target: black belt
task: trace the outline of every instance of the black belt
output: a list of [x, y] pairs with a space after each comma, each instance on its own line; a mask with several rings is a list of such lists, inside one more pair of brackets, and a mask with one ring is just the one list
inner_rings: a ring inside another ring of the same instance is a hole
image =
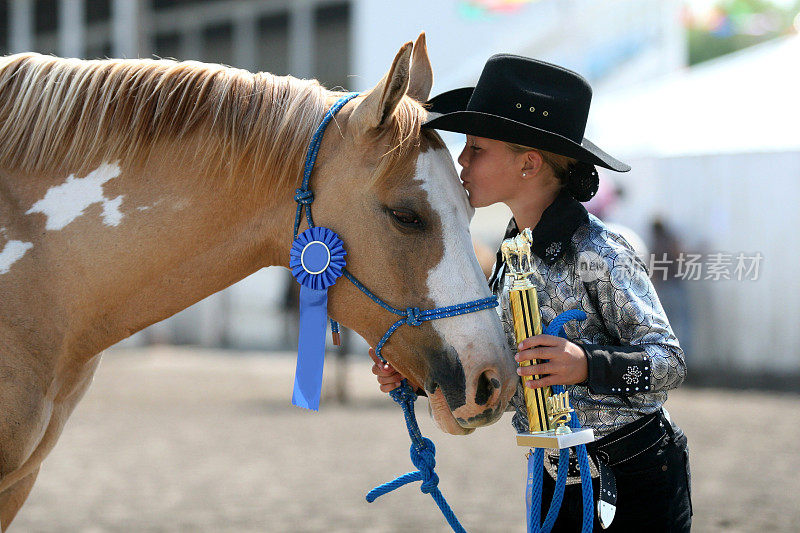
[[[598, 440], [585, 445], [592, 460], [592, 477], [597, 477], [599, 488], [597, 507], [598, 521], [605, 528], [609, 526], [615, 513], [617, 497], [616, 480], [611, 467], [634, 459], [638, 456], [663, 442], [665, 436], [674, 436], [674, 430], [664, 416], [661, 410], [630, 423]], [[568, 483], [578, 483], [580, 478], [575, 455], [571, 453], [568, 470]], [[548, 456], [545, 466], [550, 474], [554, 477], [558, 462], [558, 456]]]
[[601, 438], [587, 445], [587, 451], [608, 466], [614, 466], [632, 459], [660, 443], [666, 435], [673, 436], [673, 429], [661, 410], [644, 416]]

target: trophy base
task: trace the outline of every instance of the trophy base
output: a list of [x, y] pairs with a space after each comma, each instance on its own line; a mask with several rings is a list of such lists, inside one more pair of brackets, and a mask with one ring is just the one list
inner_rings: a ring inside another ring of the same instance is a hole
[[562, 449], [592, 442], [595, 440], [593, 429], [589, 428], [585, 428], [562, 434], [556, 434], [555, 430], [546, 431], [531, 433], [527, 432], [523, 433], [517, 433], [517, 444], [520, 446], [539, 448]]

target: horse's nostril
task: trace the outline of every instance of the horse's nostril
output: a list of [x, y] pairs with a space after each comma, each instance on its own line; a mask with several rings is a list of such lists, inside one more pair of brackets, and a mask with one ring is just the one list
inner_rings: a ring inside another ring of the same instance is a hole
[[475, 403], [479, 405], [484, 405], [492, 398], [494, 391], [500, 388], [500, 381], [495, 376], [495, 372], [492, 370], [487, 370], [479, 375], [476, 386]]

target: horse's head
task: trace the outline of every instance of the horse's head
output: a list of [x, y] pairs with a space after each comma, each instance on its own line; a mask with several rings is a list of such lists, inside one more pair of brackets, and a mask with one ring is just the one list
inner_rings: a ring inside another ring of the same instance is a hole
[[[423, 310], [466, 302], [491, 295], [476, 258], [468, 226], [473, 213], [449, 153], [437, 133], [419, 128], [428, 114], [419, 103], [427, 99], [433, 81], [423, 35], [416, 43], [402, 46], [386, 76], [368, 93], [350, 102], [328, 126], [313, 179], [316, 200], [313, 207], [316, 224], [333, 228], [342, 238], [348, 251], [346, 268], [372, 291], [395, 308], [417, 307]], [[383, 356], [415, 385], [426, 389], [438, 425], [448, 433], [463, 434], [499, 419], [519, 379], [495, 309], [490, 309], [432, 321], [416, 327], [402, 325], [383, 348]], [[383, 310], [342, 277], [331, 290], [329, 310], [333, 317], [362, 335], [373, 347], [398, 316]]]

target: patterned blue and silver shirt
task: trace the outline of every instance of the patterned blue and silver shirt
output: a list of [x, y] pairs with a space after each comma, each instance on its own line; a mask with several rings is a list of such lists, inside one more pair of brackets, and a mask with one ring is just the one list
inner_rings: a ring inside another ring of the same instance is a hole
[[[544, 326], [564, 311], [580, 307], [588, 317], [583, 322], [573, 321], [564, 326], [568, 338], [585, 349], [588, 360], [588, 379], [585, 383], [567, 386], [572, 404], [582, 426], [594, 428], [598, 439], [644, 415], [657, 411], [667, 399], [667, 390], [678, 387], [686, 375], [684, 354], [672, 330], [648, 275], [646, 266], [622, 236], [608, 229], [602, 221], [587, 212], [581, 204], [562, 191], [532, 231], [535, 272], [531, 279], [536, 287]], [[499, 311], [508, 340], [516, 354], [516, 345], [508, 294], [512, 278], [506, 275], [500, 252], [489, 281], [493, 291], [500, 299]], [[512, 422], [517, 431], [527, 431], [527, 417], [521, 382], [508, 410], [516, 411]], [[515, 236], [519, 231], [512, 218], [504, 238]]]

